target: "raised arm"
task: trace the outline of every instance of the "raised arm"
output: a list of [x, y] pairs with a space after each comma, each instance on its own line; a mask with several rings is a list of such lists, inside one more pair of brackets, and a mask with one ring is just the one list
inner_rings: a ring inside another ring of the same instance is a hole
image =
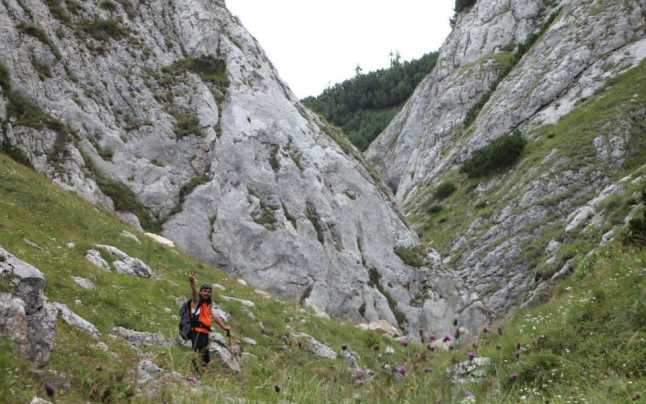
[[198, 292], [196, 288], [195, 281], [196, 276], [194, 272], [190, 272], [189, 275], [189, 280], [192, 292], [192, 302], [196, 305], [199, 301], [199, 297]]

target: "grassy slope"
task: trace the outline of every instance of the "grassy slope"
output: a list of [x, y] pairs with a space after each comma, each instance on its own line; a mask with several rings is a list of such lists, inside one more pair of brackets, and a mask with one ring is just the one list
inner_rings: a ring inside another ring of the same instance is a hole
[[[186, 296], [185, 269], [197, 270], [201, 280], [219, 282], [227, 287], [227, 294], [256, 301], [255, 316], [264, 323], [267, 336], [261, 332], [257, 321], [250, 320], [236, 303], [220, 302], [234, 317], [232, 324], [237, 335], [251, 336], [260, 344], [246, 349], [258, 357], [245, 364], [242, 376], [233, 376], [216, 364], [203, 380], [204, 385], [216, 387], [207, 393], [184, 391], [170, 385], [160, 394], [186, 403], [191, 399], [203, 402], [229, 396], [274, 402], [284, 398], [296, 402], [330, 402], [353, 398], [359, 402], [460, 402], [467, 390], [473, 392], [480, 402], [517, 402], [522, 395], [541, 403], [544, 396], [552, 396], [552, 402], [584, 402], [579, 398], [587, 396], [588, 402], [622, 402], [645, 390], [646, 339], [645, 251], [614, 244], [581, 261], [575, 276], [559, 287], [550, 303], [535, 310], [520, 312], [505, 325], [503, 336], [488, 334], [477, 348], [478, 354], [491, 357], [494, 364], [484, 385], [451, 386], [444, 371], [449, 364], [466, 359], [465, 350], [434, 354], [418, 346], [404, 348], [371, 333], [361, 332], [349, 325], [316, 318], [289, 304], [261, 299], [220, 272], [144, 239], [141, 247], [118, 235], [126, 226], [74, 196], [51, 185], [41, 176], [0, 154], [0, 245], [43, 270], [48, 280], [46, 292], [50, 299], [66, 303], [81, 315], [96, 324], [105, 335], [114, 324], [173, 336], [177, 321], [162, 308], [176, 309], [175, 296]], [[130, 371], [137, 362], [135, 354], [119, 340], [102, 337], [116, 358], [95, 348], [93, 341], [59, 321], [56, 347], [49, 368], [67, 375], [72, 390], [60, 396], [58, 402], [123, 402], [133, 394], [134, 375]], [[295, 346], [283, 351], [281, 340], [289, 325], [296, 330], [308, 332], [336, 349], [345, 343], [361, 355], [363, 365], [378, 371], [377, 380], [367, 386], [353, 386], [343, 362], [317, 359]], [[150, 263], [158, 276], [157, 280], [138, 279], [100, 271], [86, 263], [83, 257], [87, 247], [99, 242], [112, 244]], [[30, 374], [27, 366], [4, 345], [0, 353], [0, 393], [24, 403], [41, 390], [42, 381]], [[157, 364], [189, 375], [190, 352], [185, 348], [149, 349]], [[407, 366], [409, 376], [399, 382], [381, 370], [384, 363]], [[92, 292], [82, 291], [70, 280], [72, 274], [92, 279], [99, 288]], [[395, 347], [395, 355], [382, 354], [387, 344]], [[520, 360], [515, 359], [516, 343], [523, 345]], [[42, 251], [26, 245], [24, 239], [40, 244]], [[514, 371], [520, 376], [515, 383], [510, 380]], [[71, 249], [64, 245], [70, 240], [77, 244]], [[281, 392], [275, 393], [274, 385], [280, 386]]]
[[[56, 348], [51, 359], [50, 370], [64, 373], [72, 388], [56, 402], [123, 402], [132, 397], [135, 377], [131, 371], [138, 359], [133, 351], [120, 341], [104, 336], [116, 325], [173, 336], [177, 325], [175, 297], [187, 297], [186, 270], [197, 271], [201, 281], [217, 282], [228, 288], [225, 294], [256, 301], [255, 320], [251, 320], [237, 303], [215, 300], [233, 315], [234, 335], [255, 338], [259, 346], [244, 348], [257, 357], [246, 363], [241, 376], [231, 375], [215, 364], [201, 382], [215, 389], [190, 391], [170, 385], [159, 394], [180, 401], [208, 402], [226, 397], [244, 397], [251, 400], [309, 402], [351, 400], [361, 402], [461, 402], [466, 391], [474, 392], [479, 402], [519, 402], [523, 396], [531, 402], [588, 402], [626, 402], [646, 390], [646, 301], [644, 275], [645, 250], [615, 242], [584, 259], [593, 243], [584, 241], [569, 248], [578, 261], [576, 275], [560, 285], [546, 305], [529, 311], [521, 311], [505, 322], [503, 335], [486, 334], [478, 346], [446, 353], [429, 352], [419, 346], [401, 347], [382, 337], [360, 331], [350, 325], [317, 318], [291, 304], [261, 299], [250, 289], [241, 286], [221, 272], [139, 236], [142, 246], [118, 235], [129, 227], [71, 194], [60, 191], [40, 175], [0, 154], [0, 245], [43, 271], [48, 279], [46, 293], [50, 300], [62, 302], [98, 326], [115, 357], [94, 348], [94, 341], [59, 322]], [[612, 115], [610, 109], [630, 110], [621, 99], [629, 83], [633, 93], [644, 84], [644, 64], [617, 81], [553, 127], [543, 129], [555, 134], [531, 144], [521, 166], [543, 160], [540, 156], [561, 144], [560, 153], [582, 153], [583, 147], [562, 147], [563, 143], [583, 142], [580, 136], [605, 123], [601, 118]], [[343, 362], [317, 359], [295, 346], [284, 348], [281, 338], [289, 328], [310, 333], [337, 350], [345, 343], [361, 355], [363, 365], [377, 371], [377, 379], [366, 386], [354, 386]], [[42, 393], [43, 379], [30, 373], [28, 365], [13, 354], [4, 340], [0, 341], [0, 397], [15, 397], [15, 402], [28, 402], [35, 393]], [[84, 260], [85, 251], [96, 243], [111, 244], [150, 264], [158, 279], [138, 279], [98, 270]], [[483, 385], [450, 385], [445, 370], [448, 365], [465, 359], [467, 349], [494, 360], [488, 377]], [[186, 348], [149, 349], [157, 364], [189, 376], [190, 353]], [[444, 201], [444, 226], [450, 226], [454, 211], [469, 184], [454, 180], [461, 188]], [[634, 203], [631, 188], [609, 204], [609, 212], [621, 218]], [[408, 376], [400, 382], [381, 369], [386, 364], [407, 366]], [[71, 275], [87, 277], [98, 285], [95, 291], [83, 291], [72, 282]], [[387, 344], [396, 348], [394, 356], [382, 353]], [[626, 168], [631, 170], [642, 160], [637, 156]], [[39, 244], [42, 250], [30, 246], [25, 239]], [[515, 353], [520, 342], [522, 351], [518, 360]], [[474, 207], [465, 207], [464, 214], [472, 214]], [[70, 240], [76, 244], [72, 249], [65, 246]], [[503, 195], [503, 188], [493, 191]]]

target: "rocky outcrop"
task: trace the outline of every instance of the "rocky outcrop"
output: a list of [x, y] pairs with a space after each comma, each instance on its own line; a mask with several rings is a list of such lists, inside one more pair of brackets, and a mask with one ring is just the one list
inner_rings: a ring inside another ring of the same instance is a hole
[[309, 352], [318, 357], [333, 360], [337, 358], [337, 353], [326, 345], [317, 340], [313, 337], [305, 333], [300, 332], [296, 332], [290, 334], [288, 338], [290, 344], [296, 345], [301, 348]]
[[38, 367], [46, 365], [55, 342], [55, 327], [57, 316], [57, 309], [46, 301], [43, 294], [45, 279], [42, 273], [34, 267], [18, 259], [7, 251], [0, 247], [0, 285], [11, 293], [0, 293], [0, 336], [6, 336], [14, 341], [20, 353], [26, 356]]
[[115, 327], [111, 330], [111, 334], [123, 338], [134, 347], [138, 348], [143, 347], [167, 347], [172, 346], [173, 342], [160, 334], [156, 333], [142, 332], [129, 329], [122, 327]]
[[[417, 231], [438, 243], [444, 264], [462, 279], [465, 300], [481, 306], [489, 317], [500, 316], [521, 302], [553, 274], [541, 268], [552, 255], [544, 253], [549, 241], [570, 241], [595, 216], [599, 222], [599, 203], [620, 188], [619, 176], [627, 161], [636, 159], [641, 147], [642, 122], [646, 114], [641, 93], [618, 97], [617, 108], [598, 106], [600, 101], [622, 75], [633, 73], [633, 77], [643, 77], [643, 61], [646, 56], [646, 3], [642, 0], [632, 0], [624, 2], [512, 0], [506, 1], [478, 0], [473, 7], [457, 16], [455, 28], [442, 47], [436, 68], [420, 85], [399, 114], [366, 152], [367, 158], [379, 167], [407, 215], [413, 219]], [[438, 202], [431, 196], [439, 184], [447, 180], [460, 186], [467, 181], [458, 169], [475, 151], [497, 139], [518, 130], [529, 142], [524, 157], [516, 167], [503, 174], [470, 181], [469, 188], [459, 190], [459, 198], [446, 203], [443, 224], [427, 211]], [[557, 272], [563, 263], [554, 263]]]
[[[88, 261], [101, 269], [109, 271], [113, 268], [118, 273], [145, 278], [150, 278], [153, 274], [152, 269], [140, 259], [131, 257], [124, 252], [113, 246], [107, 245], [98, 245], [95, 247], [99, 250], [92, 249], [87, 251], [86, 258]], [[103, 258], [100, 251], [104, 251], [111, 260], [111, 264]]]
[[[20, 103], [32, 106], [37, 116], [4, 113], [3, 150], [29, 163], [64, 188], [80, 193], [89, 201], [115, 211], [130, 224], [161, 233], [186, 252], [218, 266], [277, 297], [296, 300], [319, 311], [358, 322], [387, 321], [416, 335], [419, 327], [435, 327], [424, 301], [424, 290], [435, 283], [433, 270], [415, 270], [395, 255], [395, 247], [413, 245], [418, 241], [399, 215], [387, 191], [342, 136], [305, 109], [281, 79], [255, 40], [221, 2], [206, 0], [138, 2], [126, 10], [120, 2], [112, 12], [83, 3], [73, 9], [40, 0], [21, 1], [9, 0], [0, 3], [0, 55], [11, 80], [3, 83], [0, 105]], [[485, 78], [496, 74], [488, 66], [480, 72]], [[460, 316], [471, 308], [459, 307], [450, 310]], [[461, 288], [456, 279], [448, 296]], [[443, 275], [439, 283], [447, 283], [451, 275]], [[437, 296], [440, 307], [448, 304]]]

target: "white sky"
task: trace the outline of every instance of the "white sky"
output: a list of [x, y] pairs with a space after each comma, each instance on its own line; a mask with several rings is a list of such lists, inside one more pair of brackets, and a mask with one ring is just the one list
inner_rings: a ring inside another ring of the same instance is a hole
[[388, 66], [390, 51], [399, 51], [403, 61], [412, 59], [439, 48], [450, 31], [449, 20], [453, 13], [454, 0], [225, 0], [229, 10], [240, 18], [244, 26], [254, 35], [278, 70], [281, 77], [300, 98], [321, 93], [326, 87], [354, 76], [355, 66], [360, 65], [365, 72]]

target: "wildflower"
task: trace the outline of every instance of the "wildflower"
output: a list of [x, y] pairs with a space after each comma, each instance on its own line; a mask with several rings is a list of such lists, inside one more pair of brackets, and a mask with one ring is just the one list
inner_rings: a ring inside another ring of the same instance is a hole
[[442, 341], [445, 343], [449, 342], [451, 341], [451, 337], [447, 336], [445, 336]]
[[474, 352], [469, 352], [468, 355], [469, 361], [471, 362], [475, 359], [475, 355], [476, 356]]
[[55, 389], [51, 384], [47, 383], [44, 385], [45, 391], [46, 393], [49, 398], [53, 398], [55, 394]]
[[518, 379], [518, 374], [514, 372], [514, 373], [511, 374], [510, 379], [513, 383], [514, 382]]
[[407, 375], [406, 374], [407, 370], [405, 366], [402, 365], [395, 367], [394, 370], [395, 373], [401, 375], [402, 377]]
[[437, 338], [433, 335], [431, 336], [430, 337], [430, 342], [432, 342], [436, 341]]

